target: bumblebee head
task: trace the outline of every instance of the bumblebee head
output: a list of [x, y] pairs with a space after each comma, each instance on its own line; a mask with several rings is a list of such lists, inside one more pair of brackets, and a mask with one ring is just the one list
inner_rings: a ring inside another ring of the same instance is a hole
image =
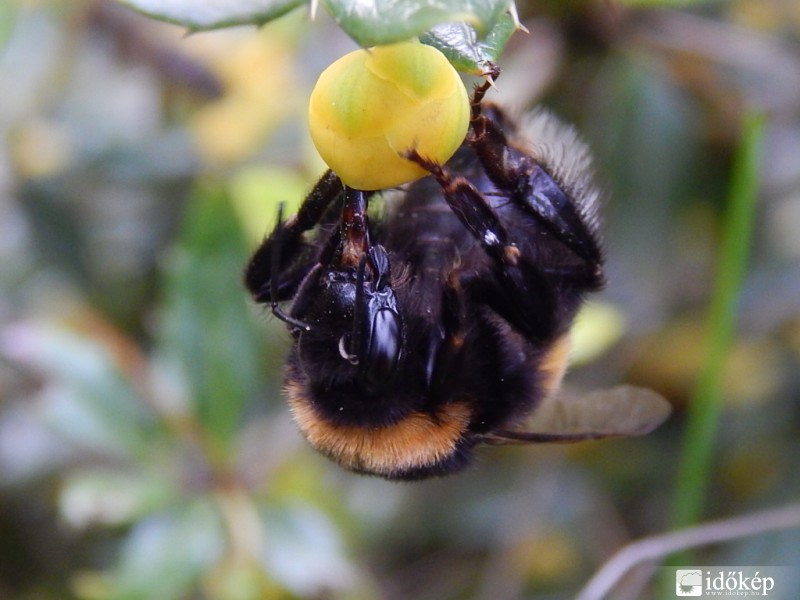
[[309, 324], [309, 329], [298, 333], [298, 347], [300, 363], [310, 365], [335, 380], [358, 380], [367, 390], [376, 391], [385, 386], [392, 380], [401, 353], [403, 330], [395, 293], [391, 285], [390, 264], [387, 253], [382, 246], [371, 246], [361, 259], [357, 269], [332, 267], [322, 270], [312, 285], [316, 287], [304, 295], [312, 300], [297, 317]]

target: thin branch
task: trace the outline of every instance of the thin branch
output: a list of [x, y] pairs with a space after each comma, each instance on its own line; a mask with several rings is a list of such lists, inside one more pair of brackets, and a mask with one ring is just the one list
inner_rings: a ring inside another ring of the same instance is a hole
[[620, 550], [599, 569], [577, 596], [575, 600], [602, 600], [630, 570], [639, 564], [656, 561], [676, 552], [706, 545], [728, 541], [773, 531], [800, 527], [800, 503], [758, 512], [742, 516], [710, 522], [697, 526], [642, 539], [627, 545]]

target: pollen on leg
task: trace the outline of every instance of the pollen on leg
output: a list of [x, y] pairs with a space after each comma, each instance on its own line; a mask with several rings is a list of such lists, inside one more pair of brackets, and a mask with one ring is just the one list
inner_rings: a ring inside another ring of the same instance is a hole
[[518, 247], [513, 245], [509, 245], [504, 247], [503, 252], [504, 258], [506, 263], [513, 266], [517, 265], [521, 252]]

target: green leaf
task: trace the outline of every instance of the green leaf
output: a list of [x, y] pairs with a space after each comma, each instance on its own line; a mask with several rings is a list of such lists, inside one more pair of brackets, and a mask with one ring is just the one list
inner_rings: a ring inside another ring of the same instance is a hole
[[216, 508], [210, 498], [201, 498], [178, 509], [155, 514], [136, 523], [123, 543], [119, 564], [111, 576], [109, 589], [104, 597], [114, 600], [131, 600], [146, 599], [179, 600], [191, 596], [207, 569], [222, 556], [225, 546], [225, 534]]
[[254, 247], [273, 229], [276, 223], [279, 204], [284, 203], [284, 215], [291, 215], [296, 213], [314, 181], [300, 175], [294, 170], [285, 167], [259, 165], [244, 167], [230, 177], [228, 189], [235, 212], [250, 244]]
[[365, 47], [393, 43], [416, 37], [441, 23], [464, 22], [480, 37], [489, 33], [510, 5], [509, 0], [409, 0], [401, 2], [394, 0], [321, 0], [323, 4], [344, 31], [359, 44]]
[[[458, 70], [480, 75], [485, 72], [487, 63], [496, 61], [517, 25], [516, 19], [509, 13], [513, 3], [509, 0], [403, 0], [322, 0], [323, 5], [347, 34], [363, 47], [389, 44], [421, 36], [423, 42], [441, 50]], [[303, 0], [233, 0], [198, 3], [191, 0], [118, 0], [122, 3], [153, 18], [182, 25], [194, 31], [206, 30], [241, 24], [260, 25], [283, 15], [304, 3]]]
[[714, 0], [620, 0], [620, 4], [635, 7], [672, 7], [670, 8], [682, 7], [694, 5], [707, 4]]
[[304, 0], [211, 0], [200, 2], [193, 0], [118, 0], [123, 4], [153, 18], [185, 26], [192, 30], [206, 30], [244, 24], [260, 25], [277, 18], [305, 3]]
[[155, 421], [133, 389], [106, 346], [90, 337], [91, 333], [75, 331], [64, 323], [42, 320], [14, 324], [0, 331], [0, 355], [38, 374], [47, 384], [42, 391], [39, 415], [52, 429], [65, 439], [81, 447], [116, 458], [142, 456], [151, 447]]
[[[331, 597], [342, 597], [335, 592], [358, 586], [359, 573], [347, 557], [341, 533], [326, 514], [302, 502], [293, 502], [287, 506], [268, 506], [262, 512], [264, 530], [269, 532], [263, 559], [269, 573], [286, 588], [301, 597], [313, 597], [318, 590], [332, 590]], [[362, 597], [375, 597], [374, 593]]]
[[460, 71], [480, 75], [486, 73], [488, 63], [493, 63], [497, 61], [510, 37], [517, 28], [517, 22], [510, 12], [504, 12], [484, 38], [480, 39], [477, 32], [469, 23], [463, 22], [445, 23], [434, 27], [420, 36], [421, 41], [438, 49], [445, 55], [454, 67]]
[[193, 409], [218, 449], [224, 452], [230, 445], [239, 426], [243, 408], [263, 387], [262, 342], [248, 310], [245, 291], [241, 282], [241, 274], [246, 260], [241, 230], [228, 197], [216, 188], [207, 186], [195, 192], [189, 204], [179, 242], [170, 258], [168, 267], [163, 349], [182, 372], [189, 390]]
[[[687, 428], [685, 433], [675, 489], [673, 523], [676, 528], [692, 525], [701, 519], [714, 469], [714, 457], [716, 434], [722, 409], [724, 373], [736, 333], [740, 295], [746, 273], [756, 219], [763, 146], [765, 117], [759, 113], [751, 112], [744, 115], [743, 129], [731, 176], [729, 203], [726, 210], [719, 264], [708, 316], [710, 330], [706, 359], [687, 411]], [[687, 564], [686, 555], [679, 557], [675, 564]]]
[[59, 496], [60, 513], [63, 520], [77, 530], [99, 525], [115, 526], [132, 523], [141, 518], [173, 501], [176, 494], [175, 480], [166, 476], [156, 477], [140, 472], [131, 472], [99, 466], [86, 468], [69, 474], [61, 488]]
[[5, 45], [13, 30], [16, 19], [16, 8], [11, 4], [4, 3], [0, 5], [0, 50]]

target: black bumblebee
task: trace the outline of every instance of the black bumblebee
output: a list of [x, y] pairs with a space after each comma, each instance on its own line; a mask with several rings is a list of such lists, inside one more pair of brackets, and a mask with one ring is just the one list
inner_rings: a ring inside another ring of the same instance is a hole
[[[517, 124], [498, 106], [482, 102], [488, 83], [475, 88], [468, 139], [444, 167], [412, 151], [407, 156], [432, 174], [399, 190], [383, 192], [383, 214], [368, 220], [368, 202], [376, 194], [347, 188], [331, 170], [324, 174], [293, 218], [281, 222], [257, 250], [246, 268], [245, 284], [257, 302], [271, 304], [274, 314], [287, 323], [294, 338], [285, 373], [285, 392], [298, 427], [315, 448], [349, 470], [393, 479], [410, 480], [452, 473], [469, 464], [475, 445], [579, 440], [599, 437], [647, 433], [668, 414], [661, 400], [619, 390], [611, 399], [564, 403], [555, 411], [561, 423], [548, 422], [543, 432], [519, 431], [520, 423], [558, 389], [567, 364], [570, 325], [586, 294], [602, 287], [604, 281], [597, 209], [599, 193], [592, 183], [589, 153], [573, 131], [541, 111]], [[288, 314], [278, 303], [292, 299]]]

